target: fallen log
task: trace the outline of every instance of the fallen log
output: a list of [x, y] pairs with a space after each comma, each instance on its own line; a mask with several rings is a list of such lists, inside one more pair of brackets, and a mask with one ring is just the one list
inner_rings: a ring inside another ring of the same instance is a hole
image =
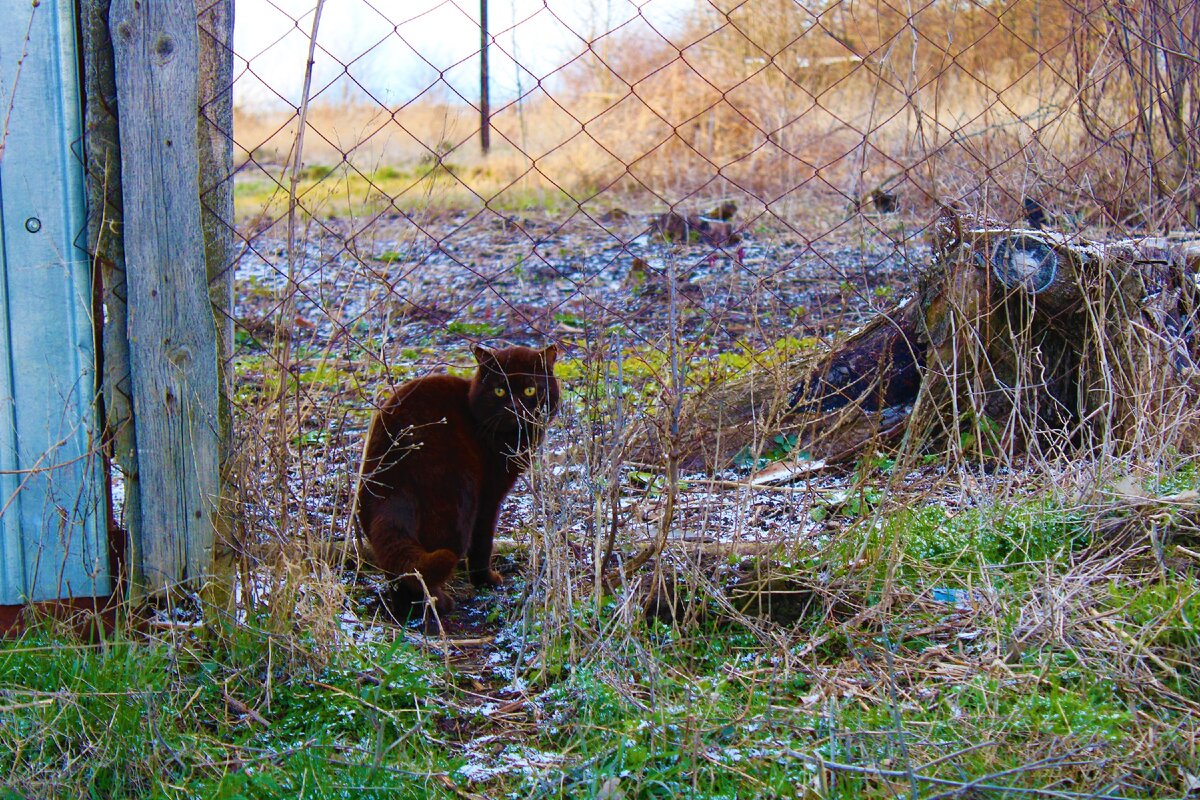
[[[806, 470], [805, 462], [837, 463], [904, 440], [912, 447], [958, 446], [992, 457], [1039, 447], [1061, 453], [1069, 449], [1105, 447], [1123, 451], [1163, 444], [1165, 434], [1179, 445], [1196, 442], [1200, 358], [1200, 235], [1100, 241], [1049, 231], [1026, 229], [945, 209], [932, 227], [933, 258], [918, 280], [918, 291], [851, 334], [814, 362], [800, 365], [787, 376], [791, 391], [772, 417], [751, 413], [742, 426], [718, 425], [726, 441], [723, 455], [752, 443], [763, 429], [785, 433], [794, 444], [788, 466], [773, 467], [768, 479], [783, 480]], [[723, 396], [725, 419], [736, 400]], [[700, 403], [695, 412], [699, 419], [713, 414]]]

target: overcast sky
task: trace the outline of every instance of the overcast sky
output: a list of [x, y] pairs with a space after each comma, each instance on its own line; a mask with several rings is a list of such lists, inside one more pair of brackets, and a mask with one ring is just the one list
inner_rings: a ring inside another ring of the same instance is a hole
[[[313, 92], [317, 99], [331, 102], [361, 98], [365, 92], [390, 107], [405, 103], [433, 84], [435, 98], [457, 100], [452, 88], [473, 102], [478, 96], [479, 0], [326, 0], [317, 37]], [[588, 41], [626, 24], [629, 31], [650, 24], [665, 32], [677, 28], [679, 17], [693, 0], [503, 0], [489, 0], [489, 28], [496, 41], [489, 54], [492, 94], [496, 103], [516, 95], [518, 86], [525, 92], [541, 78], [553, 84], [553, 71], [585, 51]], [[235, 102], [246, 109], [299, 104], [316, 0], [237, 0], [235, 42], [238, 76]]]

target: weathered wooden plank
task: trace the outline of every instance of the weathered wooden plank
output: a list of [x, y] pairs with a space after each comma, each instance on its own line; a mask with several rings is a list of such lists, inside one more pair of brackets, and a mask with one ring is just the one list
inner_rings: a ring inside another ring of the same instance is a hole
[[86, 254], [75, 246], [84, 224], [82, 172], [73, 146], [81, 132], [74, 9], [70, 4], [25, 5], [0, 31], [0, 94], [8, 108], [0, 141], [0, 336], [0, 570], [0, 604], [105, 594], [111, 589], [102, 513], [103, 481], [96, 445], [95, 370], [89, 266]]
[[143, 585], [151, 591], [206, 574], [211, 569], [214, 513], [220, 490], [217, 341], [207, 283], [198, 178], [197, 114], [198, 38], [193, 0], [114, 0], [110, 14], [119, 108], [138, 110], [123, 115], [120, 128], [129, 316], [130, 360], [141, 492], [142, 528], [140, 566]]

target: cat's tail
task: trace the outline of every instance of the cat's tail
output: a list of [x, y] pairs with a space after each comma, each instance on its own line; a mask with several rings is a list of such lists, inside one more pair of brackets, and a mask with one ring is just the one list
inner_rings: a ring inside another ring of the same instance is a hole
[[421, 554], [415, 561], [416, 571], [420, 573], [428, 588], [432, 589], [443, 585], [452, 575], [457, 566], [460, 559], [459, 555], [452, 550], [444, 548], [431, 552], [427, 552], [422, 549]]
[[450, 578], [458, 564], [460, 556], [451, 549], [445, 548], [429, 551], [413, 540], [406, 537], [396, 542], [388, 555], [391, 569], [398, 575], [415, 572], [419, 573], [426, 587], [431, 593], [440, 587]]

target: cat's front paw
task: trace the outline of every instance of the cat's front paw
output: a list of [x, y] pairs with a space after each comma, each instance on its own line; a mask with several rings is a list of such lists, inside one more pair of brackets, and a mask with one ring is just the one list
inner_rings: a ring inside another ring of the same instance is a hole
[[489, 586], [496, 587], [501, 586], [504, 582], [504, 578], [495, 570], [489, 569], [470, 573], [472, 582], [475, 586]]

